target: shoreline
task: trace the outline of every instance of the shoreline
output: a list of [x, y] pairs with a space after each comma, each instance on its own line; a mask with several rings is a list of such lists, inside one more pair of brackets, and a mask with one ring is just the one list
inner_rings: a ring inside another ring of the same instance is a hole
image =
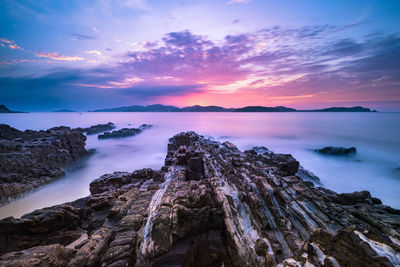
[[[325, 168], [326, 167], [325, 163], [334, 162], [334, 161], [338, 163], [333, 166], [338, 166], [343, 165], [348, 163], [345, 162], [350, 160], [346, 159], [341, 160], [340, 158], [336, 159], [327, 157], [320, 157], [320, 163], [319, 161], [315, 162], [305, 162], [306, 167], [313, 170], [313, 172], [317, 173], [319, 176], [324, 177], [324, 175], [321, 175], [321, 169]], [[330, 184], [326, 184], [326, 180], [323, 180], [323, 183], [322, 183], [325, 188], [328, 188], [338, 192], [347, 192], [363, 190], [364, 181], [358, 184], [357, 188], [350, 190], [341, 190], [335, 189], [335, 187]], [[81, 177], [85, 177], [83, 176], [90, 177], [89, 179], [94, 179], [95, 177], [99, 177], [100, 175], [105, 173], [109, 173], [114, 170], [126, 170], [126, 168], [114, 167], [115, 168], [110, 168], [102, 172], [95, 172], [95, 174], [83, 174], [86, 172], [82, 172]], [[242, 149], [247, 149], [250, 143], [251, 144], [269, 144], [264, 142], [260, 142], [256, 140], [254, 142], [252, 141], [247, 140], [244, 144], [242, 142], [241, 145]], [[295, 152], [296, 158], [300, 158], [301, 159], [305, 157], [308, 158], [309, 156], [309, 152], [304, 152], [305, 155], [297, 155], [300, 153], [296, 152], [296, 147], [293, 147], [293, 152]], [[95, 158], [87, 163], [90, 164], [86, 166], [86, 168], [92, 166], [96, 167], [95, 166], [99, 160], [99, 159], [95, 157]], [[116, 155], [112, 154], [108, 154], [110, 151], [109, 149], [103, 153], [102, 157], [106, 156], [110, 156], [113, 157]], [[154, 142], [152, 137], [151, 139], [144, 137], [145, 138], [140, 138], [141, 142], [145, 141], [146, 142], [151, 141], [149, 142]], [[40, 201], [40, 195], [39, 197], [37, 193], [34, 198], [30, 198], [32, 199], [32, 203], [36, 201]], [[234, 140], [235, 143], [240, 141], [241, 140], [237, 137], [231, 137], [227, 138], [230, 140]], [[35, 207], [30, 210], [24, 210], [27, 212], [31, 211], [34, 209], [38, 208], [42, 208], [48, 205], [49, 204], [40, 206], [36, 205]], [[153, 151], [151, 147], [150, 149], [146, 150], [146, 152], [149, 156], [153, 155]], [[360, 165], [360, 167], [363, 167], [362, 164], [369, 164], [367, 163], [355, 163], [353, 164], [355, 168], [359, 168], [359, 167], [355, 165]], [[385, 195], [384, 196], [380, 195], [375, 192], [371, 191], [373, 195], [377, 195], [380, 198], [386, 199], [385, 198]], [[128, 171], [133, 171], [134, 169], [138, 169], [138, 167], [129, 167]], [[390, 195], [387, 195], [386, 190], [381, 188], [380, 192], [384, 192], [384, 194], [390, 197]], [[51, 203], [48, 199], [44, 199], [43, 203]], [[317, 172], [316, 172], [314, 167], [311, 166], [320, 166]], [[362, 172], [358, 173], [359, 172], [352, 174], [362, 176], [363, 174]], [[292, 148], [291, 146], [290, 148], [285, 151], [286, 153], [291, 152]], [[272, 146], [273, 151], [282, 151], [278, 149], [277, 149]], [[131, 139], [134, 143], [130, 144], [130, 146], [132, 145], [137, 146], [135, 145], [135, 139]], [[88, 181], [86, 186], [85, 183], [82, 188], [86, 188], [89, 183], [89, 181]], [[57, 180], [57, 184], [63, 180], [64, 178]], [[96, 145], [92, 145], [89, 147], [96, 147], [98, 146], [97, 142]], [[351, 177], [353, 180], [354, 176], [347, 175], [347, 177]], [[346, 176], [346, 172], [343, 172], [342, 176]], [[333, 183], [341, 183], [341, 180], [337, 180], [339, 181]], [[159, 142], [162, 143], [162, 147], [164, 147], [165, 146], [163, 142]], [[114, 140], [113, 139], [112, 144], [116, 144]], [[399, 208], [395, 205], [390, 205], [397, 208]], [[120, 125], [118, 128], [125, 127]], [[388, 203], [385, 199], [384, 201], [384, 203]], [[53, 204], [57, 204], [62, 202], [57, 202]], [[125, 141], [132, 142], [130, 140], [130, 139]], [[124, 141], [126, 140], [121, 140], [121, 142], [126, 142]], [[147, 165], [144, 164], [144, 165], [142, 164], [143, 167]], [[159, 161], [162, 162], [162, 158], [161, 160], [157, 160]], [[130, 156], [127, 153], [126, 156]], [[60, 191], [60, 194], [62, 194], [62, 191]], [[393, 169], [393, 174], [395, 174], [394, 171]], [[24, 202], [28, 205], [29, 203]], [[22, 211], [20, 214], [23, 215]], [[103, 143], [107, 145], [108, 147], [107, 143]], [[316, 156], [312, 155], [310, 155], [314, 157]], [[50, 188], [51, 186], [53, 184], [50, 184]], [[86, 195], [81, 195], [82, 197]], [[393, 200], [390, 202], [393, 203]], [[391, 171], [390, 169], [387, 171]], [[75, 178], [75, 182], [76, 180], [76, 176]], [[80, 186], [82, 186], [80, 182]], [[364, 162], [364, 159], [360, 159], [363, 160]], [[301, 162], [303, 163], [302, 159]], [[105, 161], [103, 164], [106, 163]], [[69, 201], [70, 199], [66, 200]], [[140, 159], [140, 157], [137, 158]], [[358, 157], [357, 160], [359, 160]], [[337, 179], [336, 176], [335, 179]], [[118, 151], [117, 154], [119, 153]], [[143, 152], [138, 152], [141, 153]], [[139, 168], [141, 167], [140, 165]], [[80, 196], [75, 196], [78, 197]]]
[[[299, 163], [289, 155], [269, 153], [259, 154], [253, 150], [241, 152], [230, 142], [220, 143], [189, 132], [179, 134], [170, 139], [164, 167], [159, 171], [144, 169], [131, 173], [121, 172], [104, 175], [90, 183], [91, 196], [76, 201], [38, 210], [19, 219], [8, 218], [0, 222], [6, 229], [4, 233], [12, 243], [11, 247], [26, 249], [26, 230], [37, 229], [46, 234], [39, 242], [32, 236], [31, 250], [24, 250], [23, 254], [10, 254], [6, 257], [0, 257], [0, 261], [9, 260], [16, 262], [34, 258], [45, 263], [46, 259], [37, 259], [35, 253], [45, 248], [58, 255], [58, 259], [73, 266], [85, 262], [91, 266], [122, 261], [130, 262], [131, 258], [111, 256], [117, 248], [135, 255], [135, 264], [166, 263], [177, 257], [181, 260], [188, 261], [186, 249], [190, 249], [184, 237], [192, 236], [195, 246], [218, 244], [220, 248], [214, 251], [219, 261], [234, 265], [256, 266], [293, 260], [300, 263], [304, 253], [308, 254], [307, 262], [319, 263], [314, 249], [321, 250], [327, 260], [341, 263], [362, 262], [367, 264], [372, 257], [377, 260], [371, 251], [365, 251], [361, 243], [375, 242], [378, 235], [380, 241], [393, 248], [397, 245], [381, 238], [385, 235], [399, 231], [390, 221], [400, 216], [400, 211], [381, 204], [380, 200], [371, 197], [368, 191], [343, 194], [338, 194], [330, 190], [318, 187], [295, 176]], [[348, 243], [343, 238], [349, 236], [358, 242], [352, 245], [354, 255], [362, 254], [361, 258], [347, 259], [342, 256], [349, 252], [346, 246], [332, 251], [324, 240], [329, 236]], [[122, 240], [132, 239], [137, 240], [129, 246], [121, 245]], [[193, 259], [206, 260], [210, 256], [193, 254]], [[388, 253], [378, 261], [395, 261]], [[170, 241], [161, 238], [160, 233], [171, 233]], [[56, 227], [51, 227], [39, 218], [48, 218]], [[309, 242], [309, 247], [299, 247], [299, 240]], [[326, 228], [317, 235], [311, 229]], [[227, 239], [218, 236], [223, 234], [232, 237]], [[290, 222], [291, 226], [288, 230], [283, 226]], [[61, 242], [61, 246], [54, 247], [54, 242]], [[234, 233], [239, 234], [241, 241], [237, 240]], [[17, 240], [25, 240], [20, 246]], [[50, 234], [53, 239], [45, 239]], [[348, 229], [352, 224], [355, 229]], [[73, 247], [69, 243], [78, 244]]]

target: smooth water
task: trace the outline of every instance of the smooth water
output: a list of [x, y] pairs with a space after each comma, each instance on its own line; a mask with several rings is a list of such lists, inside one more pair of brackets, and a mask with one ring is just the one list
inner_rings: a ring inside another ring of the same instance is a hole
[[[88, 136], [87, 149], [97, 149], [95, 154], [78, 162], [69, 168], [66, 176], [33, 192], [25, 197], [0, 208], [0, 218], [11, 216], [18, 217], [33, 210], [70, 201], [89, 195], [89, 183], [103, 174], [118, 171], [131, 171], [146, 167], [158, 169], [163, 165], [168, 139], [177, 133], [190, 130], [206, 135], [212, 136], [221, 141], [229, 140], [243, 150], [256, 146], [265, 146], [277, 153], [290, 153], [305, 167], [320, 177], [323, 186], [338, 192], [349, 192], [363, 190], [369, 190], [373, 196], [380, 198], [384, 203], [400, 209], [400, 113], [26, 113], [24, 114], [0, 114], [0, 123], [8, 124], [20, 130], [30, 129], [35, 130], [47, 129], [56, 126], [85, 127], [101, 123], [114, 122], [118, 128], [138, 126], [144, 122], [155, 126], [134, 137], [116, 139], [98, 140], [96, 135]], [[357, 153], [356, 157], [336, 157], [319, 155], [311, 150], [326, 146], [356, 146]]]

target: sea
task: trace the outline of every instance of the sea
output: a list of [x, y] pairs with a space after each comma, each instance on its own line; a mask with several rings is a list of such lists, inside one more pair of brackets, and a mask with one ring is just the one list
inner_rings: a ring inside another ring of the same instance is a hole
[[[287, 153], [293, 155], [303, 167], [311, 171], [320, 178], [320, 183], [315, 186], [322, 186], [340, 193], [367, 190], [371, 192], [372, 196], [380, 198], [384, 204], [400, 209], [400, 113], [390, 113], [380, 112], [374, 113], [336, 112], [242, 113], [227, 112], [219, 113], [204, 112], [176, 113], [142, 113], [114, 112], [104, 113], [90, 112], [54, 113], [28, 113], [0, 114], [0, 123], [7, 124], [20, 130], [44, 130], [56, 126], [83, 127], [112, 122], [119, 128], [136, 127], [145, 123], [154, 126], [134, 137], [99, 140], [96, 135], [88, 135], [86, 143], [86, 149], [95, 149], [95, 153], [67, 167], [65, 176], [26, 195], [0, 208], [0, 218], [11, 216], [18, 217], [38, 209], [75, 200], [89, 195], [89, 183], [104, 174], [120, 171], [130, 172], [143, 168], [159, 169], [164, 163], [169, 138], [180, 132], [193, 131], [222, 142], [230, 141], [242, 150], [250, 149], [255, 146], [263, 146], [277, 153]], [[326, 146], [357, 147], [357, 153], [354, 157], [342, 156], [326, 156], [313, 151]]]

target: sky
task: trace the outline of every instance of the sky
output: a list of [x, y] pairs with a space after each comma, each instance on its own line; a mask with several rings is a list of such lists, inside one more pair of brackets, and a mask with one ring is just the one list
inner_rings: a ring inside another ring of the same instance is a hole
[[400, 0], [340, 0], [336, 1], [304, 0], [102, 0], [95, 1], [65, 0], [0, 0], [0, 102], [13, 110], [32, 111], [48, 111], [63, 109], [82, 111], [131, 105], [165, 104], [178, 106], [205, 105], [217, 105], [227, 107], [240, 107], [253, 105], [270, 106], [284, 106], [302, 109], [322, 108], [336, 106], [363, 106], [383, 111], [400, 111]]

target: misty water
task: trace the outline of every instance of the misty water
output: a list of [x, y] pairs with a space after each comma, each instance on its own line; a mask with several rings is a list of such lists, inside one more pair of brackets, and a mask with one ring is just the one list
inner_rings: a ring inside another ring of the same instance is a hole
[[[70, 201], [89, 195], [89, 183], [104, 174], [116, 171], [132, 171], [142, 168], [152, 168], [159, 169], [163, 164], [167, 149], [168, 139], [179, 132], [191, 130], [201, 134], [211, 136], [220, 141], [230, 140], [242, 150], [249, 149], [254, 146], [264, 146], [276, 153], [290, 153], [307, 169], [320, 177], [322, 186], [341, 193], [364, 190], [369, 190], [373, 196], [380, 198], [383, 203], [400, 209], [400, 113], [28, 113], [24, 114], [0, 114], [0, 123], [8, 124], [18, 129], [44, 130], [56, 126], [64, 125], [72, 127], [87, 127], [95, 124], [113, 122], [118, 128], [129, 127], [136, 127], [146, 122], [155, 126], [134, 137], [115, 139], [98, 140], [96, 135], [87, 136], [86, 149], [95, 149], [96, 153], [76, 163], [68, 168], [65, 176], [35, 191], [20, 199], [0, 208], [0, 218], [11, 216], [18, 217], [33, 210]], [[326, 146], [356, 146], [358, 155], [352, 157], [340, 157], [319, 155], [311, 150]]]

